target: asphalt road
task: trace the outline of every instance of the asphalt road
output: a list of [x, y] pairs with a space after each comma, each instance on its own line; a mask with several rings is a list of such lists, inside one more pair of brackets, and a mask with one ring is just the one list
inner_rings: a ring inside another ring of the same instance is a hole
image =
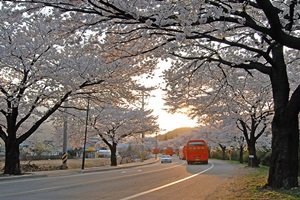
[[177, 157], [173, 155], [173, 163], [157, 163], [149, 165], [125, 169], [106, 171], [100, 171], [69, 175], [43, 177], [35, 178], [17, 179], [0, 181], [0, 200], [31, 200], [35, 199], [52, 200], [105, 200], [128, 200], [132, 199], [155, 200], [184, 199], [189, 200], [214, 199], [213, 195], [229, 178], [233, 176], [237, 169], [236, 165], [231, 165], [226, 162], [215, 160], [209, 161], [208, 165], [188, 165]]

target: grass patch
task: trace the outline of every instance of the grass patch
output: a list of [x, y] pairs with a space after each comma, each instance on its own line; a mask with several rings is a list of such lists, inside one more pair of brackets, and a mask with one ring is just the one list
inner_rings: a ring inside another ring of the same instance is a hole
[[266, 185], [268, 176], [269, 168], [264, 166], [262, 166], [258, 168], [245, 167], [246, 173], [235, 178], [230, 186], [230, 190], [235, 192], [231, 193], [229, 200], [230, 199], [244, 199], [255, 200], [259, 199], [270, 200], [295, 200], [300, 199], [300, 191], [299, 187], [287, 190], [285, 189], [277, 189], [275, 190], [264, 186]]

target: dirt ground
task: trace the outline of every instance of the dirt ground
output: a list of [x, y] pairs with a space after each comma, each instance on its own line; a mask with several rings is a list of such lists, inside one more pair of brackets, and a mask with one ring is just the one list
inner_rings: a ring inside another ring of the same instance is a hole
[[218, 188], [218, 191], [211, 196], [210, 195], [210, 199], [221, 200], [245, 199], [253, 199], [251, 194], [245, 194], [248, 192], [249, 182], [250, 184], [248, 175], [254, 173], [255, 169], [246, 167], [244, 167], [244, 168], [236, 173], [236, 175], [228, 179], [224, 185], [220, 188]]
[[[22, 170], [22, 172], [42, 171], [63, 169], [62, 162], [63, 161], [59, 159], [57, 160], [40, 160], [22, 161], [20, 162]], [[99, 158], [95, 159], [85, 159], [84, 165], [87, 169], [88, 168], [103, 166], [109, 166], [110, 164], [110, 159], [108, 158]], [[68, 169], [80, 169], [82, 165], [82, 159], [68, 159], [67, 161], [67, 165]], [[4, 165], [4, 162], [0, 162], [0, 169], [3, 169]]]
[[300, 200], [300, 188], [298, 187], [290, 189], [273, 189], [269, 187], [266, 187], [267, 180], [268, 176], [268, 169], [253, 168], [249, 167], [244, 167], [243, 169], [237, 172], [235, 176], [229, 179], [226, 184], [219, 188], [217, 192], [212, 195], [210, 199], [215, 200], [275, 200]]

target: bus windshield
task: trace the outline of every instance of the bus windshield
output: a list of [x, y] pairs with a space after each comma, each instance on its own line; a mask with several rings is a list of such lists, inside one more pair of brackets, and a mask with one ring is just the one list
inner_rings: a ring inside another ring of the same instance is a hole
[[204, 142], [198, 141], [196, 142], [190, 142], [189, 141], [188, 146], [204, 146], [205, 145]]

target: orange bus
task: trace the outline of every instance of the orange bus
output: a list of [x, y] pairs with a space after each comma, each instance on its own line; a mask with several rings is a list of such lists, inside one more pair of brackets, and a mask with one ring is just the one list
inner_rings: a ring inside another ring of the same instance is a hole
[[159, 149], [155, 147], [152, 149], [152, 153], [154, 154], [158, 154], [159, 153]]
[[172, 156], [174, 153], [173, 148], [169, 147], [165, 147], [163, 150], [163, 155], [168, 155]]
[[208, 162], [208, 150], [207, 143], [203, 140], [189, 140], [186, 144], [185, 157], [188, 164], [197, 163], [202, 163], [207, 164]]
[[180, 146], [179, 149], [179, 158], [183, 160], [185, 160], [185, 150], [186, 146]]

